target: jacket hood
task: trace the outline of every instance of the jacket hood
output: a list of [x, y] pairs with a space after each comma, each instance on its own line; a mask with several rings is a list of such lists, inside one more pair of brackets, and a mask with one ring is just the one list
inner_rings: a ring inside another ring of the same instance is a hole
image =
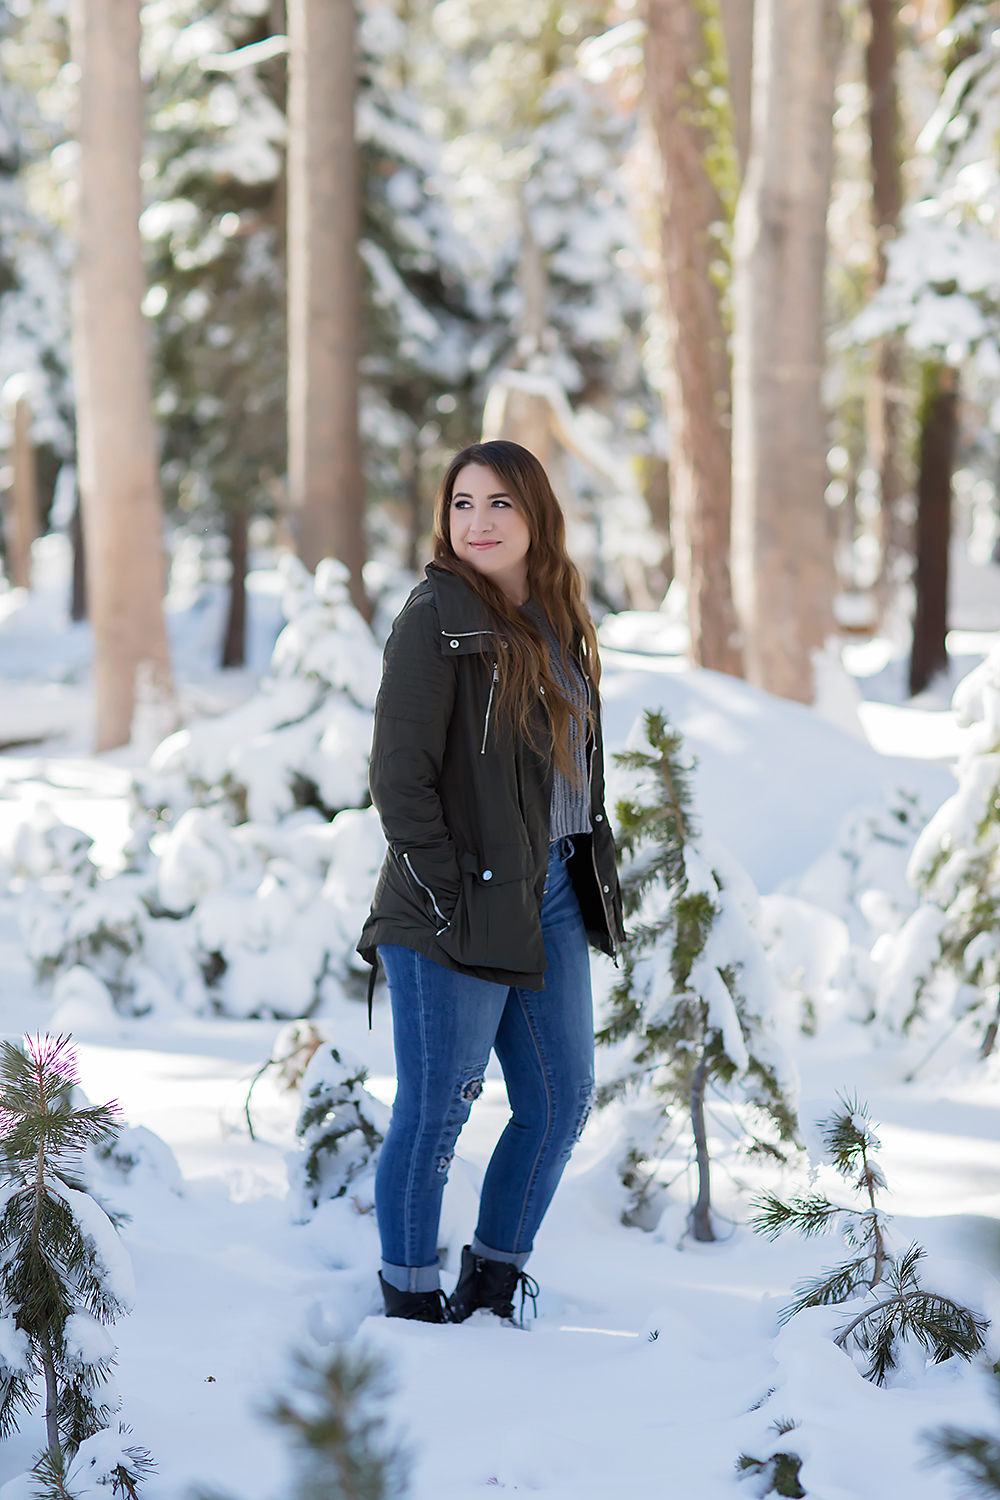
[[431, 562], [425, 569], [425, 575], [431, 588], [440, 624], [444, 653], [451, 654], [450, 641], [455, 638], [462, 643], [458, 650], [463, 653], [493, 649], [495, 627], [487, 610], [482, 602], [461, 577]]

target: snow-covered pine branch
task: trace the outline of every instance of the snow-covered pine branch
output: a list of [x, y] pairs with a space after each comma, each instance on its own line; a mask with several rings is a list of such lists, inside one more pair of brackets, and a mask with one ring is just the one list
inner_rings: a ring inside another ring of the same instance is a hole
[[908, 878], [923, 898], [896, 936], [882, 948], [876, 1013], [890, 1029], [907, 1031], [919, 1018], [936, 1028], [959, 1027], [978, 1042], [981, 1056], [989, 1055], [995, 1046], [1000, 1005], [1000, 648], [996, 648], [959, 686], [952, 702], [960, 723], [971, 730], [957, 768], [959, 789], [938, 809], [916, 841], [908, 866]]
[[[631, 794], [617, 802], [624, 907], [632, 922], [625, 945], [623, 976], [612, 993], [610, 1014], [598, 1038], [603, 1044], [625, 1043], [614, 1077], [602, 1086], [602, 1102], [632, 1094], [651, 1107], [650, 1138], [634, 1143], [623, 1167], [623, 1179], [639, 1198], [651, 1187], [666, 1128], [678, 1109], [691, 1112], [700, 1190], [690, 1220], [695, 1239], [714, 1240], [710, 1210], [710, 1164], [704, 1113], [705, 1090], [710, 1080], [752, 1106], [751, 1148], [784, 1159], [785, 1150], [796, 1143], [797, 1073], [776, 1029], [777, 993], [755, 926], [757, 896], [750, 880], [729, 854], [700, 834], [693, 818], [688, 766], [683, 759], [681, 735], [671, 730], [662, 714], [649, 712], [636, 723], [618, 763], [634, 777]], [[647, 1162], [648, 1182], [639, 1187], [639, 1163]]]

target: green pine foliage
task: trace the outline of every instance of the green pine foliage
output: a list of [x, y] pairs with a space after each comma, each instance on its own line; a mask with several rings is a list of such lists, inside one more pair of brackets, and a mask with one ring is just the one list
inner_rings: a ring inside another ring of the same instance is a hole
[[[740, 1455], [735, 1466], [739, 1479], [755, 1479], [754, 1493], [759, 1496], [775, 1495], [803, 1500], [807, 1492], [803, 1489], [799, 1478], [802, 1461], [798, 1454], [780, 1450], [766, 1459], [759, 1459], [745, 1453]], [[798, 1424], [790, 1421], [781, 1421], [774, 1424], [778, 1436], [784, 1436]]]
[[[114, 1363], [114, 1344], [105, 1330], [128, 1310], [129, 1291], [109, 1263], [108, 1241], [116, 1232], [109, 1218], [86, 1190], [78, 1174], [84, 1152], [109, 1146], [119, 1129], [114, 1105], [74, 1107], [72, 1094], [79, 1081], [68, 1037], [41, 1037], [27, 1040], [23, 1050], [7, 1041], [0, 1043], [0, 1431], [0, 1438], [17, 1429], [21, 1417], [35, 1408], [43, 1390], [47, 1445], [37, 1473], [44, 1497], [64, 1495], [67, 1466], [85, 1443], [106, 1430], [113, 1409], [102, 1397]], [[140, 1450], [132, 1450], [139, 1477], [148, 1457]]]
[[271, 1418], [289, 1431], [299, 1463], [300, 1479], [294, 1500], [400, 1500], [407, 1490], [405, 1453], [385, 1436], [386, 1419], [377, 1408], [388, 1393], [383, 1362], [372, 1353], [344, 1349], [319, 1363], [301, 1354], [297, 1359], [297, 1382], [292, 1397], [279, 1399], [271, 1410]]
[[710, 1214], [710, 1166], [705, 1121], [705, 1095], [708, 1084], [725, 1091], [737, 1086], [747, 1104], [747, 1146], [780, 1161], [796, 1143], [796, 1119], [785, 1081], [792, 1073], [772, 1031], [768, 1012], [776, 999], [769, 969], [735, 887], [735, 876], [720, 870], [721, 850], [711, 867], [699, 850], [699, 832], [692, 812], [691, 769], [684, 759], [682, 738], [659, 712], [644, 715], [642, 742], [615, 757], [620, 767], [633, 774], [634, 792], [617, 803], [624, 911], [631, 922], [623, 949], [623, 973], [611, 996], [610, 1014], [597, 1039], [603, 1045], [627, 1042], [627, 1056], [616, 1077], [600, 1092], [600, 1103], [637, 1094], [654, 1103], [653, 1138], [635, 1147], [624, 1164], [623, 1181], [634, 1191], [633, 1215], [654, 1186], [668, 1128], [678, 1110], [690, 1112], [700, 1186], [689, 1224], [696, 1239], [714, 1240]]
[[[929, 1434], [934, 1462], [952, 1465], [960, 1478], [963, 1494], [986, 1497], [1000, 1495], [1000, 1436], [991, 1433], [971, 1432], [948, 1425]], [[993, 1375], [997, 1395], [1000, 1399], [1000, 1372], [995, 1369]]]
[[350, 1060], [335, 1047], [325, 1044], [314, 1049], [301, 1081], [302, 1104], [295, 1130], [304, 1152], [298, 1169], [302, 1193], [308, 1208], [316, 1208], [321, 1201], [343, 1197], [360, 1176], [373, 1170], [387, 1127], [387, 1111], [364, 1087], [368, 1071], [355, 1060]]
[[887, 1238], [888, 1217], [879, 1205], [878, 1195], [886, 1190], [885, 1177], [875, 1155], [881, 1146], [865, 1107], [856, 1099], [841, 1098], [841, 1107], [821, 1127], [825, 1150], [834, 1168], [860, 1201], [860, 1206], [841, 1205], [820, 1194], [803, 1194], [787, 1202], [768, 1192], [756, 1198], [751, 1227], [771, 1240], [790, 1229], [807, 1238], [839, 1228], [854, 1254], [843, 1263], [798, 1286], [796, 1298], [780, 1315], [783, 1323], [805, 1308], [865, 1300], [865, 1304], [839, 1332], [835, 1341], [841, 1349], [856, 1348], [868, 1357], [866, 1377], [881, 1386], [896, 1366], [902, 1344], [909, 1339], [921, 1345], [933, 1362], [939, 1363], [955, 1355], [970, 1359], [983, 1348], [987, 1321], [954, 1300], [922, 1288], [918, 1272], [924, 1250], [913, 1244], [902, 1254], [893, 1253]]

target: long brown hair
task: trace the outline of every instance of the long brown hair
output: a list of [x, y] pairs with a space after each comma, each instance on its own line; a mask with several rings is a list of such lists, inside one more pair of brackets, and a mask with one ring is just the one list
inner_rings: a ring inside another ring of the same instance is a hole
[[445, 474], [434, 510], [434, 559], [437, 565], [461, 577], [483, 604], [505, 649], [497, 649], [498, 705], [518, 733], [532, 743], [535, 737], [532, 721], [533, 708], [541, 701], [549, 720], [551, 754], [557, 767], [575, 783], [579, 780], [571, 754], [571, 740], [589, 728], [590, 712], [569, 702], [555, 682], [549, 666], [549, 654], [540, 632], [494, 581], [457, 556], [451, 544], [450, 521], [454, 487], [460, 470], [472, 463], [488, 468], [501, 480], [526, 521], [532, 538], [526, 560], [529, 597], [545, 612], [558, 639], [564, 666], [570, 653], [579, 649], [585, 671], [596, 689], [601, 676], [596, 633], [586, 602], [581, 574], [566, 552], [564, 515], [541, 462], [527, 449], [510, 441], [496, 440], [468, 446], [456, 455]]

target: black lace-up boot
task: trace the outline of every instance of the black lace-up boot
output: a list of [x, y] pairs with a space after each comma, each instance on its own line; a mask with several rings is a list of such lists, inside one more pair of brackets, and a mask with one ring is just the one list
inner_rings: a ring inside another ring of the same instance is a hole
[[521, 1295], [518, 1326], [524, 1327], [524, 1304], [527, 1299], [531, 1300], [535, 1317], [537, 1312], [538, 1283], [511, 1263], [476, 1255], [468, 1245], [462, 1249], [461, 1271], [455, 1291], [447, 1301], [453, 1322], [463, 1322], [479, 1309], [485, 1309], [506, 1322], [514, 1323], [514, 1296], [519, 1289]]
[[399, 1318], [436, 1323], [449, 1323], [454, 1321], [449, 1309], [448, 1302], [440, 1288], [425, 1292], [402, 1291], [385, 1281], [379, 1272], [379, 1278], [383, 1295], [386, 1318]]

